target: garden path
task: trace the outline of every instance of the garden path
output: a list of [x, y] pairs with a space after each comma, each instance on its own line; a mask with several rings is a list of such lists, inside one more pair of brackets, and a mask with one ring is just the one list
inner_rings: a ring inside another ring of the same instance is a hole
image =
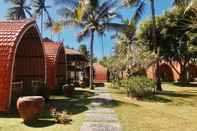
[[89, 110], [86, 112], [86, 116], [85, 120], [80, 129], [80, 131], [122, 131], [121, 127], [115, 112], [114, 111], [114, 110], [109, 108], [113, 103], [111, 95], [107, 90], [105, 87], [96, 87], [94, 91], [96, 95], [91, 98], [92, 100]]

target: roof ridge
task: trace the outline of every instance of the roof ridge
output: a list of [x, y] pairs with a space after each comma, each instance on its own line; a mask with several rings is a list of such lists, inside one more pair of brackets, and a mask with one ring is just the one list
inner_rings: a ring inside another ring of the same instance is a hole
[[35, 19], [29, 18], [29, 19], [15, 20], [1, 20], [0, 23], [20, 23], [29, 22], [27, 23], [31, 22], [35, 22]]

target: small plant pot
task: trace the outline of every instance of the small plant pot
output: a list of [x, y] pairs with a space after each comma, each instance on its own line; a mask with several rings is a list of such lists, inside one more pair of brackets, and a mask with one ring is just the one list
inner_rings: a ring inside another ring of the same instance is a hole
[[23, 122], [26, 123], [34, 121], [38, 119], [41, 113], [44, 109], [45, 100], [44, 99], [42, 96], [28, 96], [24, 97], [19, 97], [19, 99], [17, 101], [17, 108], [21, 118], [25, 121]]

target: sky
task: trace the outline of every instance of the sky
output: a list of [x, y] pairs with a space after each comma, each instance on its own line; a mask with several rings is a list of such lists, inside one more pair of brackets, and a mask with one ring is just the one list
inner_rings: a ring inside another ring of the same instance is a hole
[[[104, 56], [108, 56], [112, 54], [115, 41], [114, 39], [111, 39], [111, 36], [116, 32], [106, 32], [106, 34], [103, 38], [99, 37], [96, 36], [94, 42], [94, 53], [97, 58], [101, 58]], [[64, 46], [68, 46], [72, 48], [77, 49], [79, 48], [80, 44], [85, 44], [89, 49], [89, 39], [86, 39], [80, 43], [77, 42], [77, 39], [76, 34], [81, 30], [72, 27], [72, 28], [65, 27], [63, 32], [61, 34], [60, 39], [64, 41]], [[165, 11], [171, 8], [172, 4], [172, 0], [155, 0], [156, 15], [160, 15]], [[6, 20], [6, 12], [8, 8], [12, 7], [13, 6], [9, 3], [5, 3], [4, 1], [6, 0], [0, 0], [0, 20]], [[47, 6], [48, 5], [52, 6], [51, 7], [49, 10], [50, 14], [51, 15], [53, 19], [59, 19], [61, 18], [57, 15], [57, 11], [58, 6], [53, 6], [55, 5], [51, 2], [54, 0], [48, 0]], [[120, 12], [124, 19], [131, 18], [131, 17], [133, 13], [133, 9], [129, 8], [124, 9], [120, 10]], [[145, 8], [144, 13], [144, 14], [142, 17], [141, 21], [145, 19], [149, 19], [151, 16], [150, 8], [149, 4], [149, 2]], [[47, 37], [51, 38], [51, 35], [50, 30], [44, 30], [44, 32], [43, 37]], [[58, 41], [58, 36], [54, 34], [53, 37], [52, 35], [54, 41]], [[40, 22], [41, 21], [37, 20], [37, 23], [40, 28]]]

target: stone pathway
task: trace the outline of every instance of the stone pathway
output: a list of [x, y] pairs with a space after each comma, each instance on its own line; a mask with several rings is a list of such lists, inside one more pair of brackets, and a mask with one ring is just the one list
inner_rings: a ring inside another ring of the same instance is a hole
[[[82, 126], [80, 130], [81, 131], [122, 131], [121, 128], [120, 124], [117, 117], [115, 113], [112, 109], [104, 107], [111, 104], [112, 104], [112, 100], [111, 95], [106, 89], [105, 87], [96, 87], [94, 93], [95, 91], [95, 96], [92, 97], [92, 102], [88, 111], [86, 111], [86, 117], [85, 121]], [[104, 105], [106, 106], [103, 106]]]

